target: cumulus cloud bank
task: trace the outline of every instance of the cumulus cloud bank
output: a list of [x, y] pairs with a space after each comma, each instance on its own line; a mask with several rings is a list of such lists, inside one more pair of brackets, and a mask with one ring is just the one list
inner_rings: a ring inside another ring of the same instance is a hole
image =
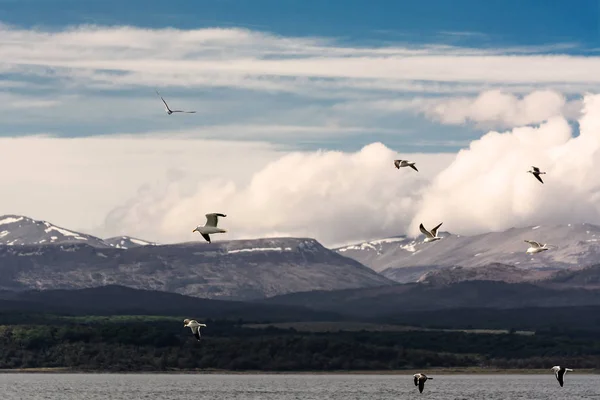
[[445, 124], [463, 124], [467, 122], [472, 122], [484, 126], [490, 126], [511, 127], [539, 123], [545, 121], [554, 116], [563, 115], [573, 118], [577, 116], [579, 102], [568, 103], [562, 94], [551, 90], [544, 90], [534, 91], [520, 98], [516, 95], [498, 90], [483, 91], [476, 97], [468, 97], [446, 98], [438, 100], [432, 100], [422, 106], [423, 112], [430, 117]]
[[[522, 127], [501, 133], [492, 131], [472, 143], [468, 149], [461, 150], [452, 164], [438, 175], [424, 193], [422, 200], [408, 232], [416, 236], [420, 221], [431, 224], [437, 221], [444, 221], [444, 227], [449, 231], [466, 234], [470, 234], [532, 224], [578, 223], [583, 222], [600, 224], [600, 186], [596, 178], [600, 165], [600, 95], [587, 95], [584, 99], [583, 114], [579, 121], [579, 135], [575, 137], [567, 120], [561, 117], [554, 117], [537, 127]], [[547, 172], [542, 185], [525, 172], [534, 164]]]
[[[328, 245], [406, 233], [417, 236], [419, 223], [431, 226], [443, 221], [445, 229], [455, 233], [472, 234], [530, 224], [569, 223], [585, 222], [600, 223], [600, 186], [594, 178], [600, 163], [600, 95], [585, 97], [583, 115], [580, 120], [580, 135], [575, 138], [567, 119], [555, 116], [537, 127], [521, 127], [502, 133], [491, 131], [454, 156], [450, 154], [408, 154], [403, 157], [417, 161], [421, 172], [394, 169], [390, 161], [399, 155], [381, 144], [374, 143], [355, 153], [328, 151], [291, 153], [273, 161], [252, 175], [248, 182], [238, 185], [225, 179], [210, 180], [194, 187], [173, 181], [150, 187], [110, 213], [105, 228], [115, 233], [129, 229], [130, 233], [143, 236], [143, 232], [154, 232], [160, 239], [172, 241], [194, 238], [192, 234], [181, 235], [190, 224], [203, 222], [205, 212], [223, 212], [229, 216], [223, 223], [229, 228], [228, 238], [290, 235], [315, 237]], [[533, 164], [547, 171], [544, 186], [526, 172]]]
[[204, 214], [210, 212], [222, 212], [228, 216], [222, 223], [229, 233], [221, 236], [228, 239], [275, 236], [292, 236], [315, 237], [327, 244], [335, 244], [394, 234], [403, 231], [416, 211], [421, 191], [432, 177], [453, 159], [452, 154], [410, 154], [411, 159], [418, 163], [421, 173], [404, 169], [398, 171], [393, 166], [393, 160], [398, 154], [379, 143], [374, 143], [353, 154], [334, 151], [296, 152], [285, 155], [255, 173], [247, 183], [238, 185], [225, 179], [210, 180], [198, 185], [172, 180], [144, 189], [124, 205], [114, 210], [107, 216], [105, 230], [114, 233], [126, 231], [139, 236], [153, 232], [163, 240], [172, 241], [195, 238], [189, 228], [205, 221]]

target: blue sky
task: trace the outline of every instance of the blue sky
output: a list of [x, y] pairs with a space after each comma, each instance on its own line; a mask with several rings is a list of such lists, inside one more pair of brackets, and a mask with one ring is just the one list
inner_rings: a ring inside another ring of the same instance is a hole
[[171, 26], [186, 29], [217, 26], [234, 26], [275, 32], [282, 35], [299, 36], [309, 35], [342, 37], [351, 40], [396, 40], [400, 38], [417, 43], [424, 40], [441, 39], [451, 41], [456, 39], [440, 36], [441, 32], [463, 32], [491, 35], [489, 39], [473, 38], [471, 43], [486, 44], [527, 44], [532, 45], [576, 41], [584, 45], [597, 46], [599, 37], [598, 24], [599, 11], [597, 0], [578, 0], [575, 4], [563, 1], [527, 0], [492, 0], [488, 1], [470, 0], [447, 1], [443, 0], [406, 1], [382, 0], [330, 0], [325, 2], [318, 0], [175, 0], [168, 1], [136, 0], [125, 2], [110, 0], [1, 0], [0, 20], [24, 26], [44, 26], [59, 27], [69, 24], [93, 23], [104, 25], [128, 24], [153, 28]]
[[[154, 29], [174, 27], [183, 30], [196, 30], [206, 28], [240, 28], [277, 35], [284, 38], [320, 38], [333, 41], [338, 46], [376, 48], [400, 46], [414, 48], [430, 45], [444, 45], [473, 49], [528, 48], [524, 51], [547, 54], [594, 55], [600, 36], [598, 26], [598, 1], [580, 0], [575, 8], [567, 2], [529, 1], [493, 1], [459, 0], [391, 1], [334, 0], [325, 2], [314, 0], [174, 0], [170, 1], [54, 0], [0, 0], [0, 21], [19, 29], [35, 29], [52, 32], [83, 24], [94, 24], [108, 28], [123, 25]], [[223, 105], [200, 119], [180, 118], [177, 129], [191, 129], [196, 126], [220, 125], [235, 118], [243, 125], [259, 120], [274, 120], [282, 124], [299, 124], [298, 118], [283, 118], [297, 109], [314, 107], [331, 108], [344, 102], [344, 94], [329, 99], [291, 92], [266, 92], [254, 89], [211, 86], [170, 88], [158, 80], [153, 84], [102, 89], [82, 85], [76, 88], [62, 87], [47, 73], [21, 76], [21, 80], [38, 81], [41, 85], [6, 89], [5, 93], [31, 95], [41, 93], [47, 100], [53, 91], [58, 95], [77, 95], [79, 106], [94, 98], [102, 102], [111, 119], [84, 108], [80, 113], [90, 115], [90, 119], [74, 118], [55, 118], [56, 110], [46, 114], [42, 110], [25, 118], [3, 118], [0, 135], [6, 136], [45, 133], [66, 137], [122, 133], [142, 133], [173, 128], [172, 121], [145, 112], [138, 115], [117, 105], [129, 99], [151, 98], [153, 86], [161, 87], [165, 98], [199, 108], [208, 103]], [[455, 151], [494, 125], [468, 123], [441, 127], [435, 119], [423, 117], [422, 112], [400, 110], [363, 121], [361, 125], [372, 127], [340, 137], [299, 137], [293, 144], [304, 149], [324, 148], [346, 150], [356, 150], [373, 141], [381, 141], [389, 146], [422, 152]], [[440, 93], [426, 93], [400, 88], [379, 97], [382, 102], [392, 99], [435, 98]], [[268, 141], [289, 144], [290, 137], [268, 136]], [[338, 121], [350, 119], [348, 114], [333, 111], [329, 114]], [[479, 89], [467, 90], [471, 96], [491, 85], [482, 80]], [[8, 80], [20, 74], [10, 69], [0, 76]], [[577, 97], [577, 93], [565, 93], [566, 97]], [[501, 84], [495, 84], [494, 89], [502, 89]], [[114, 109], [108, 109], [110, 103], [116, 104]]]
[[[564, 1], [470, 0], [375, 1], [351, 0], [131, 0], [0, 0], [0, 147], [11, 157], [2, 159], [0, 186], [14, 195], [0, 199], [0, 212], [23, 214], [106, 236], [128, 233], [153, 241], [185, 240], [190, 231], [182, 219], [202, 219], [206, 210], [226, 206], [239, 213], [231, 236], [291, 235], [320, 236], [331, 243], [405, 233], [419, 225], [410, 215], [418, 212], [429, 225], [437, 223], [436, 205], [424, 211], [419, 208], [446, 168], [450, 171], [458, 151], [462, 159], [487, 160], [472, 156], [500, 132], [507, 143], [522, 132], [552, 132], [553, 146], [579, 130], [585, 95], [600, 91], [599, 1], [595, 0]], [[517, 156], [504, 149], [507, 159], [498, 160], [499, 168], [524, 156], [550, 163], [553, 157], [513, 143]], [[355, 233], [346, 221], [385, 209], [383, 226], [377, 220]], [[417, 176], [393, 169], [393, 158], [415, 160], [420, 167]], [[173, 108], [196, 110], [196, 114], [167, 116], [154, 89], [158, 89]], [[473, 215], [473, 224], [446, 228], [451, 231], [489, 229]], [[528, 159], [515, 167], [519, 172], [535, 161]], [[269, 220], [258, 218], [266, 210], [275, 214]], [[314, 227], [321, 220], [327, 220], [332, 228]], [[438, 187], [435, 199], [451, 195]]]

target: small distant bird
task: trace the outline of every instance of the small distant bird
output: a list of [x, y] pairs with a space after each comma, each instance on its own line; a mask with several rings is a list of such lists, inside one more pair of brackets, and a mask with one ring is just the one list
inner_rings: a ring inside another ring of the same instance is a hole
[[529, 243], [530, 247], [527, 249], [526, 253], [533, 254], [548, 250], [552, 247], [556, 247], [556, 246], [545, 244], [540, 244], [539, 242], [528, 240], [524, 240], [524, 242]]
[[394, 164], [397, 169], [401, 168], [402, 167], [410, 167], [416, 171], [418, 172], [418, 170], [415, 166], [415, 164], [414, 162], [410, 162], [406, 160], [394, 160]]
[[221, 213], [211, 213], [206, 215], [207, 221], [203, 227], [199, 225], [191, 232], [199, 232], [208, 243], [212, 243], [209, 234], [222, 233], [226, 233], [227, 231], [223, 229], [217, 228], [218, 221], [218, 217], [226, 217], [226, 215]]
[[165, 108], [167, 114], [170, 115], [173, 113], [196, 113], [196, 111], [191, 111], [175, 110], [171, 110], [164, 99], [163, 98], [158, 91], [157, 89], [156, 92], [158, 96], [159, 96], [164, 104]]
[[422, 393], [424, 388], [425, 381], [429, 379], [433, 379], [434, 378], [428, 377], [424, 374], [420, 373], [416, 373], [418, 374], [414, 374], [414, 384], [419, 387], [419, 392]]
[[531, 173], [532, 173], [535, 178], [543, 184], [544, 183], [540, 176], [542, 174], [546, 174], [546, 172], [541, 172], [539, 168], [534, 166], [532, 166], [532, 170], [526, 172]]
[[564, 381], [564, 375], [565, 375], [567, 371], [573, 371], [573, 370], [568, 368], [557, 366], [555, 366], [551, 369], [554, 371], [556, 378], [558, 381], [561, 387], [563, 387]]
[[184, 327], [189, 327], [194, 335], [199, 342], [201, 337], [200, 332], [200, 327], [206, 327], [206, 324], [201, 324], [199, 323], [195, 320], [186, 319], [182, 322], [184, 322]]
[[426, 230], [422, 223], [421, 223], [419, 227], [420, 230], [426, 237], [424, 241], [425, 243], [430, 242], [431, 242], [442, 239], [442, 237], [437, 236], [437, 232], [439, 228], [443, 223], [441, 223], [429, 231]]

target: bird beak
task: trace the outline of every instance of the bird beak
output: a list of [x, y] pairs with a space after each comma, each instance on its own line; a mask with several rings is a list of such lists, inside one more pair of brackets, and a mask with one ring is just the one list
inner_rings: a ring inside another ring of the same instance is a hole
[[197, 228], [195, 228], [192, 232], [198, 231], [197, 230]]

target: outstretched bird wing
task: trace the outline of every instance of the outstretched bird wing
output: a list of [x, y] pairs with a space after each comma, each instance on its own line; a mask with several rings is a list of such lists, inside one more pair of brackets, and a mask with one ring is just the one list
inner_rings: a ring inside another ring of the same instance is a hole
[[441, 223], [435, 227], [431, 230], [431, 233], [434, 235], [432, 236], [437, 236], [437, 232], [439, 228], [443, 223]]
[[418, 386], [418, 378], [416, 374], [414, 376], [414, 382], [415, 386]]
[[539, 174], [540, 173], [535, 172], [537, 173], [533, 173], [533, 174], [537, 180], [541, 182], [542, 183], [544, 183]]
[[433, 236], [430, 232], [426, 230], [422, 223], [421, 223], [419, 227], [420, 231], [425, 235], [430, 238], [434, 237]]
[[536, 247], [537, 248], [542, 247], [539, 242], [529, 240], [525, 240], [523, 241], [529, 243], [532, 247]]
[[218, 223], [218, 217], [225, 217], [227, 216], [221, 213], [211, 213], [205, 215], [207, 220], [206, 225], [204, 226], [216, 227]]
[[202, 237], [209, 243], [211, 243], [211, 240], [209, 235], [207, 234], [201, 233]]
[[537, 173], [540, 172], [539, 168], [534, 166], [532, 166], [532, 170]]
[[425, 380], [423, 379], [421, 380], [419, 380], [419, 392], [421, 393], [423, 392]]
[[414, 164], [411, 164], [410, 167], [416, 171], [418, 172], [418, 170]]
[[172, 112], [166, 102], [163, 98], [158, 91], [157, 89], [156, 92], [158, 96], [159, 96], [163, 103], [167, 111], [171, 111]]
[[565, 370], [563, 369], [559, 370], [558, 370], [556, 374], [557, 379], [561, 387], [564, 385], [564, 378]]

